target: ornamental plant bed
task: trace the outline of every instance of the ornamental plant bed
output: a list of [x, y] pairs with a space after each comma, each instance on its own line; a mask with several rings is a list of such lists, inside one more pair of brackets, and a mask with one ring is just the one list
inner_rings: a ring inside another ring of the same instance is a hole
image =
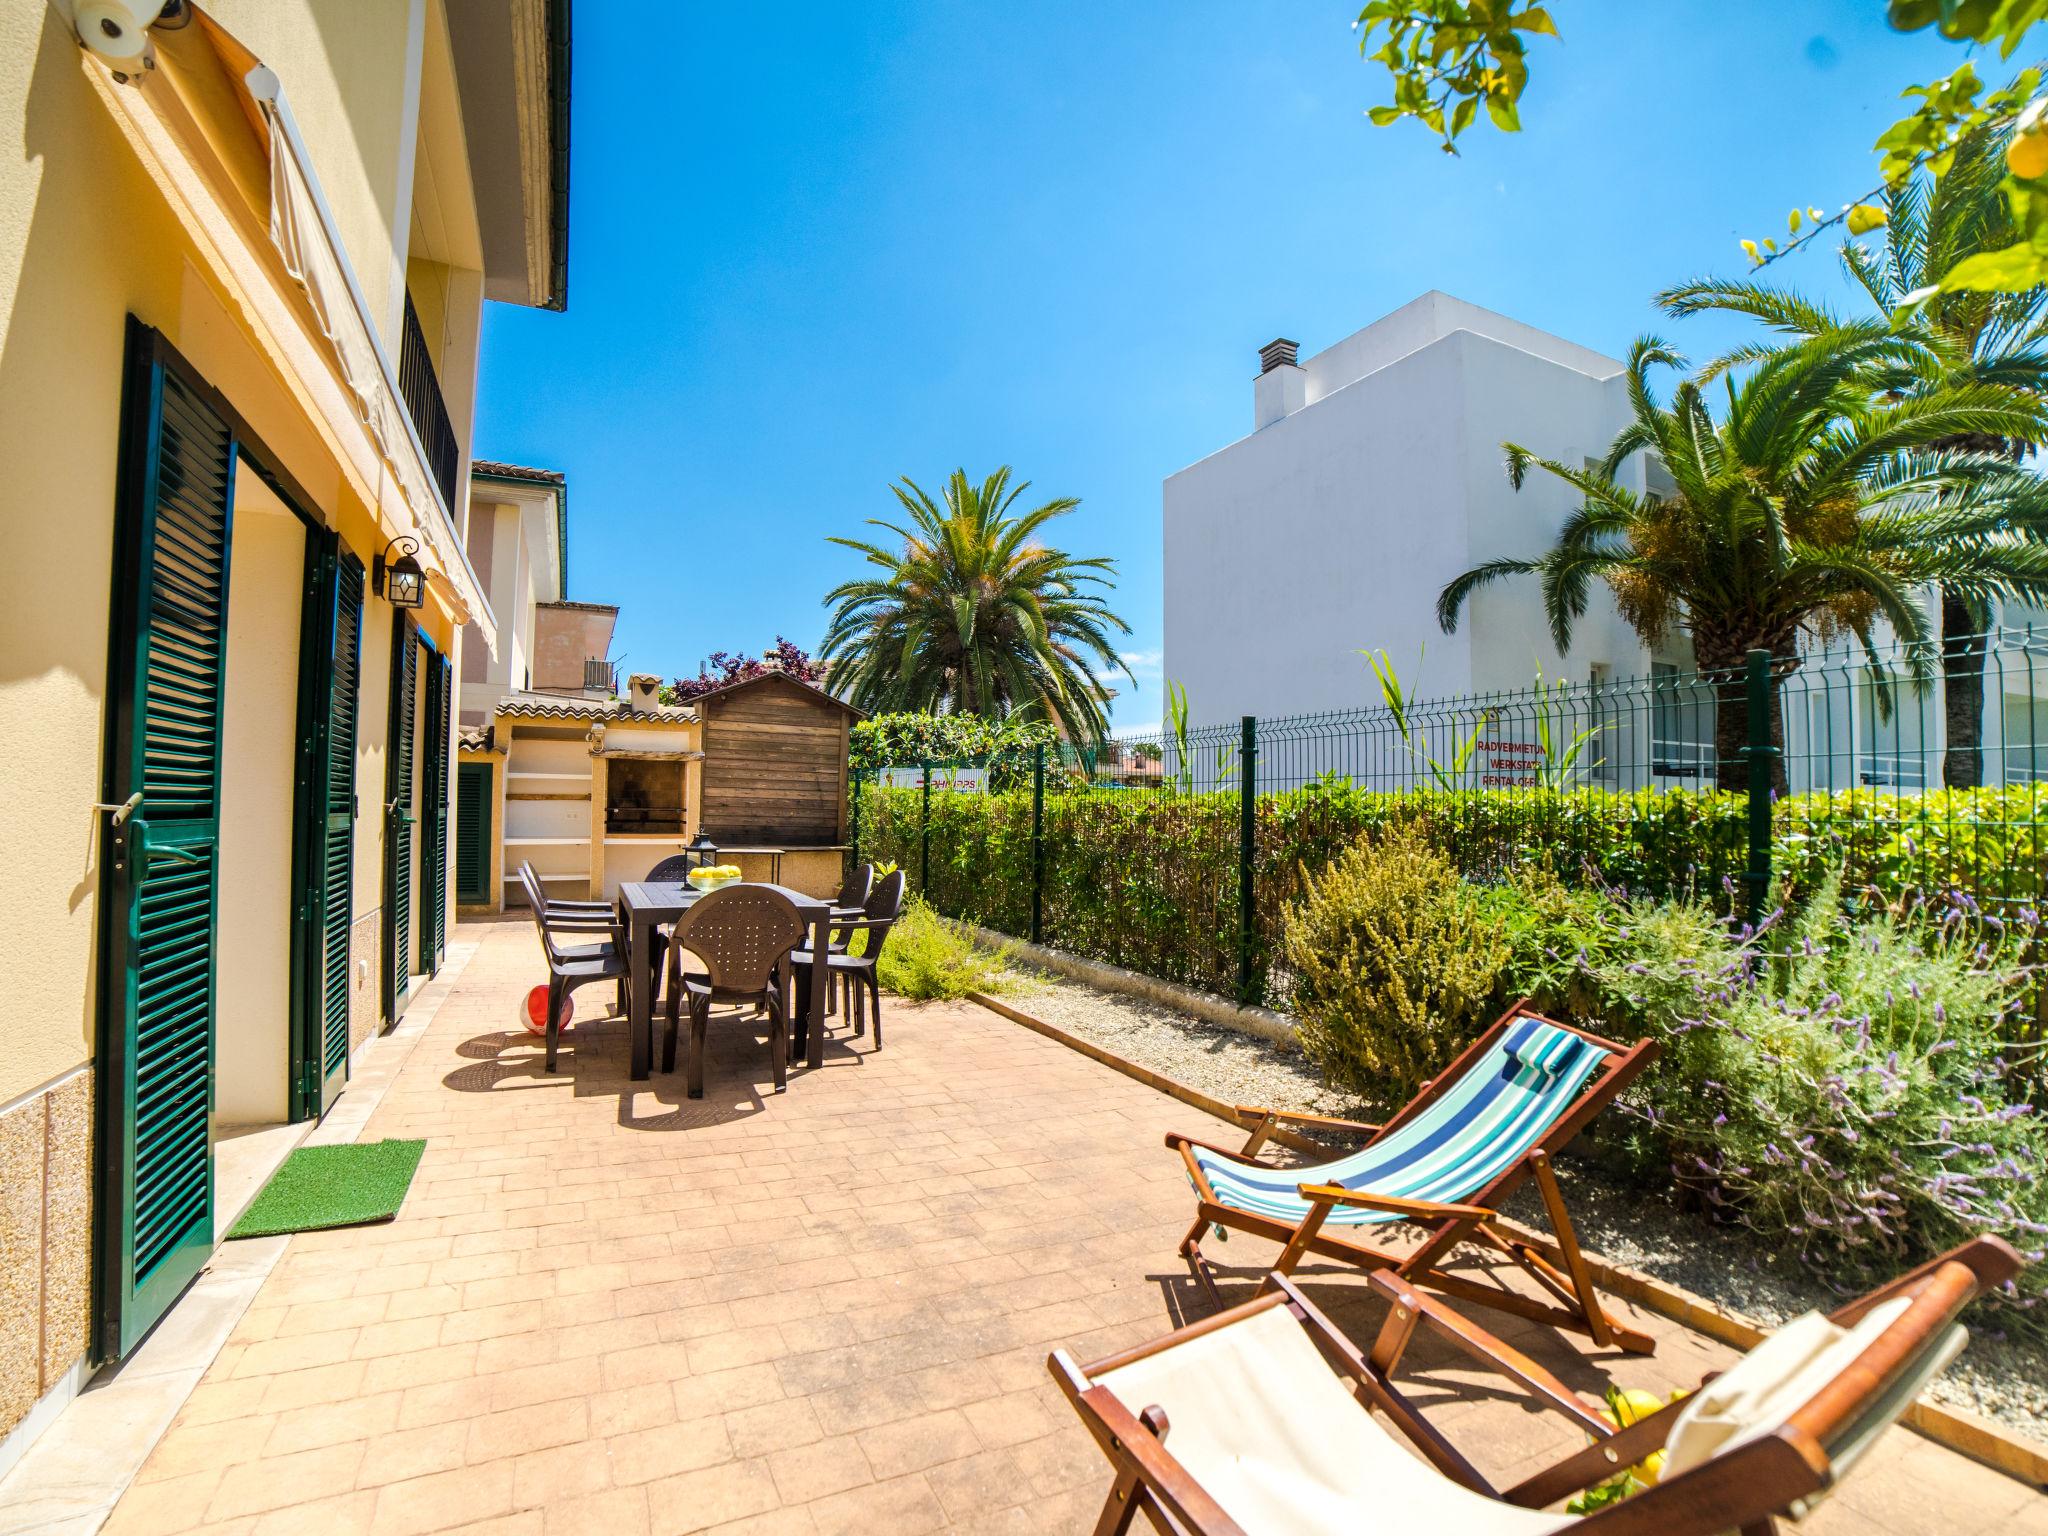
[[[1560, 1158], [1556, 1168], [1585, 1245], [1608, 1262], [1697, 1295], [1728, 1312], [1770, 1328], [1806, 1310], [1836, 1305], [1855, 1288], [1831, 1284], [1794, 1254], [1739, 1227], [1713, 1224], [1681, 1206], [1669, 1190], [1655, 1191], [1614, 1168], [1597, 1137], [1593, 1154]], [[1034, 989], [1015, 1005], [1065, 1033], [1226, 1104], [1256, 1103], [1326, 1115], [1376, 1119], [1387, 1107], [1328, 1089], [1300, 1053], [1143, 1000], [1044, 973], [1033, 973]], [[1929, 1390], [1933, 1400], [1986, 1417], [2042, 1445], [2048, 1445], [2048, 1341], [2005, 1333], [1979, 1319], [1969, 1349]], [[1547, 1230], [1539, 1197], [1528, 1190], [1508, 1202], [1503, 1214], [1538, 1231]]]

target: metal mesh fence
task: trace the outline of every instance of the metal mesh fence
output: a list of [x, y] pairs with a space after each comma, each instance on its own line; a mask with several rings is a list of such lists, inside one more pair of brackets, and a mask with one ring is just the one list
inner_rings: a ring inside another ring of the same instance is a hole
[[1810, 891], [1838, 864], [1853, 902], [1953, 889], [1988, 908], [2036, 902], [2043, 890], [2048, 763], [2048, 637], [2004, 629], [1943, 650], [1822, 651], [1792, 659], [1754, 655], [1745, 670], [1705, 675], [1658, 663], [1648, 676], [1540, 682], [1528, 689], [1206, 727], [1120, 734], [1088, 749], [1063, 744], [1036, 765], [964, 763], [899, 766], [856, 787], [856, 857], [899, 862], [937, 910], [1107, 962], [1251, 1002], [1278, 1000], [1286, 987], [1274, 964], [1286, 909], [1304, 878], [1364, 833], [1415, 825], [1469, 878], [1493, 883], [1538, 867], [1563, 880], [1657, 897], [1692, 895], [1730, 912]]

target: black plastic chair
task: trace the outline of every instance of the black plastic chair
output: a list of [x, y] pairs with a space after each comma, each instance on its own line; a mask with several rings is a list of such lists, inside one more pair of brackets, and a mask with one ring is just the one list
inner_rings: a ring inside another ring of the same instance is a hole
[[[881, 1049], [882, 1037], [877, 962], [889, 932], [901, 915], [905, 901], [905, 875], [900, 869], [876, 885], [865, 906], [865, 917], [842, 925], [847, 935], [864, 930], [868, 936], [862, 955], [856, 956], [835, 948], [827, 954], [828, 982], [841, 981], [848, 992], [848, 1009], [856, 1036], [865, 1034], [865, 1007], [862, 993], [873, 1008], [875, 1047]], [[808, 1011], [812, 951], [806, 948], [794, 951], [789, 959], [796, 972], [799, 1012]]]
[[[530, 903], [547, 912], [551, 921], [573, 922], [582, 921], [601, 925], [609, 932], [617, 914], [613, 904], [601, 901], [574, 900], [551, 897], [546, 894], [544, 882], [529, 860], [521, 863], [519, 875]], [[650, 1012], [658, 1003], [663, 960], [667, 943], [666, 930], [656, 929], [653, 933], [647, 964], [650, 993]], [[617, 1003], [619, 1013], [624, 1014], [627, 1006], [623, 986]]]
[[[831, 905], [833, 925], [828, 936], [829, 947], [835, 952], [843, 952], [846, 947], [846, 935], [840, 930], [839, 924], [860, 921], [866, 917], [866, 904], [873, 892], [875, 881], [875, 866], [871, 863], [862, 863], [849, 874]], [[840, 989], [835, 988], [828, 992], [827, 1003], [828, 1016], [835, 1011]]]
[[[688, 1097], [702, 1098], [704, 1041], [711, 1007], [718, 1003], [748, 1005], [766, 1011], [770, 1018], [770, 1047], [775, 1089], [786, 1088], [788, 1029], [777, 968], [802, 940], [807, 927], [793, 902], [776, 890], [742, 884], [709, 891], [684, 913], [674, 927], [670, 949], [668, 1014], [662, 1070], [674, 1071], [681, 1002], [687, 996], [692, 1020], [687, 1082]], [[686, 949], [706, 964], [704, 979], [682, 972], [680, 957]]]
[[875, 886], [875, 866], [871, 863], [863, 863], [850, 873], [832, 904], [832, 914], [835, 920], [843, 917], [849, 920], [858, 920], [866, 916], [865, 908]]
[[[528, 863], [518, 873], [531, 907], [549, 969], [546, 1033], [546, 1071], [556, 1073], [560, 1023], [564, 1001], [579, 987], [605, 980], [617, 983], [619, 1007], [623, 1010], [627, 971], [623, 928], [614, 914], [553, 911], [536, 874]], [[600, 942], [564, 943], [559, 940], [594, 934], [605, 935]]]

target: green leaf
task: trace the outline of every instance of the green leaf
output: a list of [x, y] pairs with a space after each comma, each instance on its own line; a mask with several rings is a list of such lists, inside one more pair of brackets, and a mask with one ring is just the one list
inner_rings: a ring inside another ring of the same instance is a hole
[[1519, 132], [1520, 124], [1515, 104], [1504, 92], [1492, 92], [1486, 96], [1486, 105], [1490, 119], [1496, 128], [1506, 132]]
[[2022, 242], [2002, 250], [1983, 252], [1960, 261], [1946, 274], [1940, 286], [1944, 292], [1964, 291], [2010, 293], [2022, 293], [2048, 280], [2048, 259], [2028, 243]]

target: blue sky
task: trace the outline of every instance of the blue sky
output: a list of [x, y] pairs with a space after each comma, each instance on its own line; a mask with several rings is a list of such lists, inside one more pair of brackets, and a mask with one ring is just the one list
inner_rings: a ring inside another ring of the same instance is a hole
[[[1741, 270], [1738, 238], [1777, 232], [1792, 203], [1837, 206], [1873, 180], [1872, 138], [1896, 115], [1896, 91], [1954, 65], [1960, 49], [1884, 27], [1882, 0], [1555, 1], [1563, 43], [1538, 46], [1518, 138], [1475, 127], [1453, 160], [1417, 125], [1372, 129], [1362, 111], [1385, 96], [1383, 73], [1359, 59], [1350, 25], [1358, 4], [1235, 0], [1093, 4], [684, 5], [660, 38], [637, 33], [645, 8], [585, 4], [576, 10], [570, 304], [564, 315], [488, 306], [477, 454], [566, 471], [571, 490], [570, 596], [622, 605], [614, 652], [628, 670], [691, 671], [712, 650], [761, 651], [778, 632], [811, 647], [823, 631], [822, 594], [859, 564], [825, 539], [892, 510], [887, 484], [905, 473], [934, 491], [956, 464], [979, 476], [1006, 462], [1041, 495], [1083, 498], [1055, 535], [1071, 551], [1115, 557], [1137, 687], [1120, 678], [1119, 725], [1159, 718], [1161, 479], [1248, 431], [1257, 346], [1283, 334], [1314, 352], [1432, 287], [1613, 353], [1648, 328], [1703, 356], [1733, 334], [1711, 320], [1663, 321], [1649, 295], [1684, 276]], [[1832, 253], [1813, 249], [1788, 268], [1817, 294], [1840, 290]]]

